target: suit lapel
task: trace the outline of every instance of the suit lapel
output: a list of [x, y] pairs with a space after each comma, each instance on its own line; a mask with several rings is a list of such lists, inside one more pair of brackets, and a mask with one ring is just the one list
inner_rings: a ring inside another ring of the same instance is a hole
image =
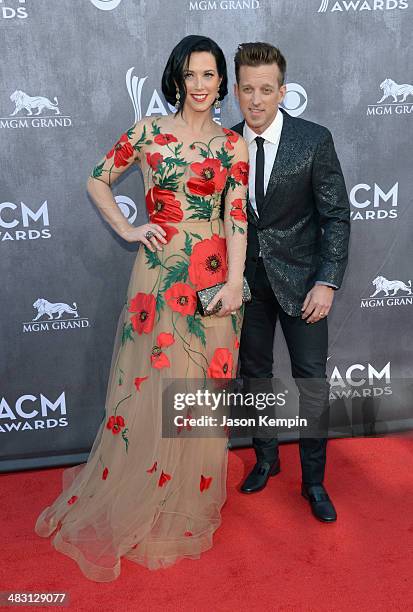
[[[274, 196], [277, 188], [283, 180], [285, 170], [289, 165], [294, 155], [295, 156], [300, 145], [299, 135], [296, 130], [294, 118], [282, 109], [278, 110], [283, 113], [283, 125], [278, 149], [271, 173], [264, 200], [262, 207], [260, 218], [262, 219], [266, 209]], [[247, 208], [248, 220], [256, 225], [259, 223], [259, 218], [248, 199]], [[242, 136], [245, 122], [243, 121], [231, 128]]]
[[230, 128], [233, 129], [231, 130], [236, 132], [242, 136], [243, 134], [243, 130], [245, 122], [246, 121], [243, 121]]
[[294, 119], [284, 111], [280, 109], [283, 114], [283, 125], [279, 144], [276, 157], [273, 166], [270, 177], [261, 211], [261, 219], [265, 210], [271, 201], [279, 184], [283, 178], [285, 169], [288, 167], [292, 158], [296, 154], [299, 144], [297, 140], [298, 134], [296, 133]]

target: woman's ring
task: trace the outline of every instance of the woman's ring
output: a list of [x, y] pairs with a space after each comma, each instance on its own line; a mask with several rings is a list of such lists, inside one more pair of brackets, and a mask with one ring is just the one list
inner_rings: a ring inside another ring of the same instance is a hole
[[149, 240], [154, 236], [154, 232], [153, 232], [150, 230], [149, 230], [144, 234], [146, 235], [144, 235], [147, 240]]

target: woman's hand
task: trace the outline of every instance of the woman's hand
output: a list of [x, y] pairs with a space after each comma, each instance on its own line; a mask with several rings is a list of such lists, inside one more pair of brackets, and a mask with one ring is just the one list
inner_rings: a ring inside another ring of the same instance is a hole
[[217, 293], [208, 305], [207, 312], [212, 310], [219, 300], [221, 300], [222, 306], [220, 310], [216, 314], [217, 317], [227, 316], [240, 308], [242, 304], [242, 298], [243, 286], [242, 281], [239, 283], [231, 283], [227, 282]]
[[[166, 233], [164, 229], [159, 225], [152, 223], [148, 223], [137, 227], [132, 226], [121, 236], [128, 242], [140, 242], [153, 252], [155, 252], [155, 247], [158, 250], [164, 250], [160, 243], [166, 244], [167, 240], [165, 239]], [[146, 238], [145, 235], [149, 230], [154, 234], [150, 239]]]

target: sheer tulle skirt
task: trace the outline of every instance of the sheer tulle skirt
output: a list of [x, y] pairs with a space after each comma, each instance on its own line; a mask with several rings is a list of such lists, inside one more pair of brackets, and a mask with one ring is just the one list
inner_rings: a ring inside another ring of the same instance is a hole
[[[221, 510], [226, 498], [227, 441], [225, 437], [191, 438], [162, 438], [162, 379], [201, 378], [213, 360], [216, 349], [223, 348], [231, 353], [230, 375], [235, 376], [242, 316], [240, 312], [234, 317], [203, 317], [204, 338], [189, 332], [186, 317], [174, 312], [166, 305], [157, 312], [152, 331], [139, 334], [130, 329], [130, 300], [139, 292], [148, 293], [160, 291], [168, 268], [161, 266], [149, 267], [144, 249], [140, 248], [130, 278], [126, 303], [120, 315], [116, 333], [106, 399], [105, 416], [97, 432], [87, 463], [65, 469], [63, 473], [62, 493], [38, 517], [34, 530], [39, 536], [47, 537], [53, 534], [52, 544], [59, 551], [75, 560], [86, 577], [96, 581], [112, 581], [120, 574], [122, 556], [151, 569], [170, 566], [182, 558], [199, 558], [200, 554], [212, 546], [212, 538], [221, 521]], [[213, 233], [223, 236], [223, 223], [218, 219], [211, 222], [185, 222], [179, 224], [180, 231], [165, 247], [159, 257], [162, 263], [185, 247], [185, 230], [209, 239]], [[173, 334], [174, 343], [160, 347], [169, 362], [169, 367], [154, 368], [151, 359], [153, 347], [159, 344], [159, 334]]]

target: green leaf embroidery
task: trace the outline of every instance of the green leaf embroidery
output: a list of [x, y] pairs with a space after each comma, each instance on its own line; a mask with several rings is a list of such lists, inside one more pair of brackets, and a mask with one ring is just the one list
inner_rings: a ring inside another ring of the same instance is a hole
[[203, 346], [206, 347], [206, 341], [205, 330], [204, 325], [200, 317], [199, 317], [189, 315], [185, 318], [187, 319], [188, 329], [191, 334], [193, 334], [200, 339]]
[[144, 247], [148, 268], [152, 269], [162, 264], [158, 256], [157, 252], [152, 252], [145, 244]]
[[231, 160], [233, 157], [228, 154], [227, 150], [223, 146], [220, 150], [216, 152], [217, 156], [217, 157], [221, 162], [224, 168], [229, 169], [231, 168]]
[[165, 157], [163, 161], [167, 164], [170, 169], [173, 166], [178, 166], [185, 167], [189, 164], [183, 159], [181, 159], [176, 157], [172, 157], [168, 156], [169, 157]]
[[237, 316], [232, 314], [231, 315], [231, 320], [233, 329], [235, 334], [237, 334]]
[[156, 311], [160, 316], [161, 309], [162, 311], [165, 306], [165, 301], [163, 295], [160, 291], [158, 291], [156, 299]]
[[233, 189], [235, 189], [237, 187], [237, 183], [233, 176], [229, 176], [227, 179], [227, 180], [226, 184]]
[[121, 342], [122, 346], [124, 345], [126, 341], [134, 341], [133, 335], [133, 327], [131, 323], [124, 323], [122, 333], [122, 337]]
[[201, 156], [205, 158], [205, 159], [209, 157], [208, 150], [202, 149], [200, 149], [200, 152]]
[[152, 134], [155, 136], [159, 134], [161, 132], [159, 127], [154, 120], [153, 122], [152, 120]]
[[203, 219], [210, 220], [212, 213], [213, 207], [211, 202], [199, 196], [187, 193], [185, 189], [185, 193], [187, 200], [190, 204], [190, 206], [188, 206], [188, 210], [192, 210], [195, 212], [188, 219]]
[[188, 233], [185, 230], [185, 245], [183, 249], [180, 249], [188, 256], [190, 256], [192, 253], [192, 241]]
[[146, 126], [144, 126], [143, 129], [140, 139], [133, 145], [134, 150], [139, 151], [141, 150], [143, 144], [145, 143], [146, 139]]
[[94, 178], [98, 178], [102, 175], [105, 162], [100, 163], [102, 164], [96, 166], [93, 170], [92, 173], [92, 177]]
[[236, 231], [237, 231], [242, 234], [245, 234], [245, 232], [244, 228], [233, 223], [232, 228], [232, 234], [234, 235]]
[[166, 176], [161, 178], [158, 182], [158, 186], [163, 189], [175, 191], [179, 190], [178, 189], [178, 179], [184, 175], [184, 172], [177, 172], [175, 171], [170, 174]]
[[170, 267], [166, 276], [164, 280], [162, 291], [166, 291], [171, 285], [177, 282], [186, 282], [188, 275], [188, 261], [182, 260], [177, 262], [174, 266]]
[[191, 231], [191, 235], [195, 238], [199, 240], [200, 240], [204, 239], [198, 234], [192, 233]]
[[125, 442], [126, 450], [127, 453], [128, 451], [128, 449], [129, 441], [127, 436], [128, 428], [124, 428], [126, 429], [122, 430], [122, 438]]
[[124, 371], [119, 367], [118, 366], [119, 373], [118, 384], [120, 387], [123, 383], [123, 379]]

